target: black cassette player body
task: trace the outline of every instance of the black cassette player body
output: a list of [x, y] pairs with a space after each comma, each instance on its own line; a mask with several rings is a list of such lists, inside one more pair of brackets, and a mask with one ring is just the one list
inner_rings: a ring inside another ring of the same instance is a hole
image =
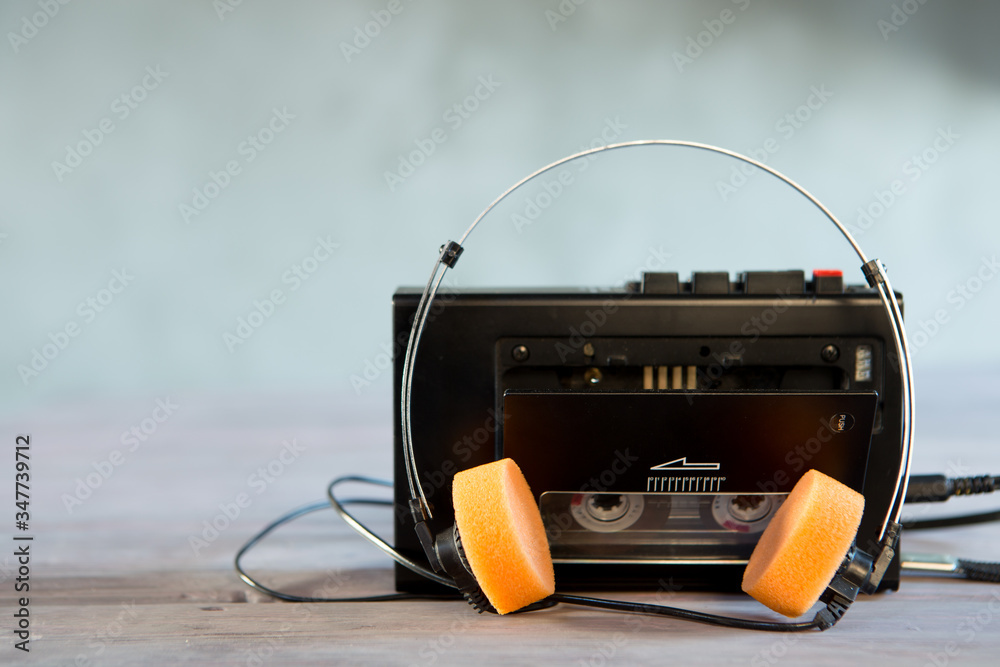
[[[467, 289], [440, 293], [433, 304], [413, 370], [412, 429], [419, 482], [437, 518], [451, 521], [451, 480], [456, 472], [508, 456], [517, 460], [540, 506], [560, 589], [739, 588], [740, 577], [760, 533], [800, 476], [813, 467], [864, 494], [867, 505], [856, 544], [874, 548], [894, 491], [900, 456], [901, 383], [890, 328], [877, 292], [867, 287], [845, 286], [839, 271], [763, 271], [742, 273], [734, 282], [727, 273], [696, 273], [685, 283], [674, 273], [651, 273], [619, 290], [509, 290]], [[399, 411], [395, 414], [395, 545], [404, 555], [422, 562], [424, 555], [410, 520]], [[421, 290], [403, 288], [394, 295], [395, 399], [399, 405], [403, 355]], [[401, 591], [434, 591], [439, 586], [397, 565], [396, 586]], [[892, 563], [881, 587], [898, 587], [898, 563]]]

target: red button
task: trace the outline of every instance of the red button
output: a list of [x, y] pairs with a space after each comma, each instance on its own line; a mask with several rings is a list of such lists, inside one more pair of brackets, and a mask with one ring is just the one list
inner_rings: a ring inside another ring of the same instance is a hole
[[839, 294], [843, 293], [843, 274], [841, 270], [818, 269], [813, 271], [812, 287], [815, 294]]

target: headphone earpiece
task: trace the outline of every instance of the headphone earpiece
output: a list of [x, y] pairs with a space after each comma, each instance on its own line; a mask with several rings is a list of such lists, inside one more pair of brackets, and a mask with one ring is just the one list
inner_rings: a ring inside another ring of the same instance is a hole
[[769, 608], [788, 617], [797, 617], [806, 613], [819, 599], [844, 561], [856, 536], [864, 508], [864, 496], [836, 480], [816, 470], [809, 470], [800, 479], [765, 529], [750, 558], [743, 577], [742, 589]]
[[440, 565], [447, 575], [451, 577], [458, 589], [469, 604], [479, 613], [487, 612], [497, 613], [496, 608], [492, 605], [479, 585], [466, 557], [457, 526], [453, 524], [447, 529], [437, 534], [434, 543], [434, 551]]
[[[555, 590], [554, 569], [540, 512], [524, 475], [512, 459], [506, 458], [457, 473], [454, 478], [452, 492], [456, 527], [454, 539], [457, 544], [457, 554], [468, 567], [480, 589], [494, 609], [500, 614], [513, 612], [552, 595]], [[466, 590], [456, 576], [452, 575], [469, 602], [480, 611], [485, 610], [475, 602], [476, 590]], [[438, 539], [446, 539], [448, 535], [440, 534]]]

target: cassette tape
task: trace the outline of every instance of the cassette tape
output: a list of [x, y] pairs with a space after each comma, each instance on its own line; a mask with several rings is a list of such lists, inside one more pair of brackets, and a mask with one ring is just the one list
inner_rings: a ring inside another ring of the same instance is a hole
[[543, 492], [539, 502], [554, 563], [611, 563], [656, 562], [673, 564], [710, 562], [736, 564], [747, 562], [759, 535], [786, 497], [784, 493], [708, 494], [583, 493]]
[[745, 564], [759, 536], [798, 478], [809, 468], [818, 469], [859, 491], [863, 488], [877, 397], [874, 393], [793, 392], [789, 393], [575, 393], [510, 391], [505, 395], [503, 455], [519, 460], [539, 503], [553, 559], [558, 564], [727, 565]]

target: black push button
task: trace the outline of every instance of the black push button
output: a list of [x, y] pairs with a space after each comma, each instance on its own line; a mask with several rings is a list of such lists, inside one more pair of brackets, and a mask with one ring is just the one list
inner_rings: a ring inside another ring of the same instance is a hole
[[813, 271], [813, 290], [815, 294], [842, 294], [844, 289], [842, 270], [820, 270], [818, 269]]
[[788, 271], [750, 271], [744, 273], [744, 289], [746, 294], [774, 296], [779, 294], [783, 295], [794, 294], [803, 294], [805, 290], [805, 276], [803, 270], [790, 270]]
[[692, 293], [700, 295], [708, 295], [729, 294], [729, 289], [730, 285], [728, 272], [694, 272], [692, 275]]
[[679, 282], [678, 273], [674, 272], [644, 272], [642, 280], [642, 294], [662, 294], [677, 295], [679, 292]]

